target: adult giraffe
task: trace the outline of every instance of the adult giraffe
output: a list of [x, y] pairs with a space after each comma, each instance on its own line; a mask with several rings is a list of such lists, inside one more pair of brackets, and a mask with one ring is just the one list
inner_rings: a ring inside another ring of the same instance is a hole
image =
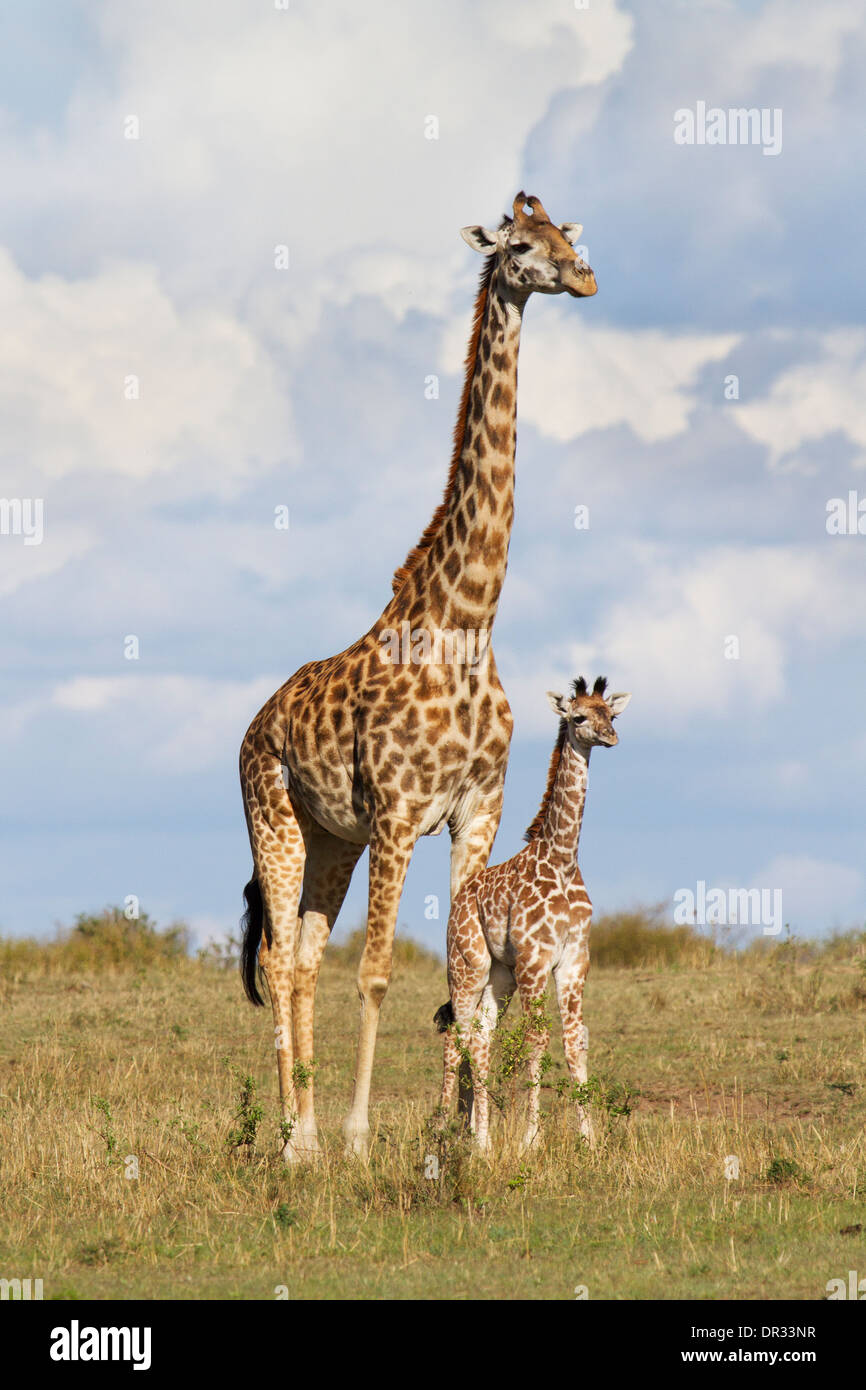
[[[487, 258], [477, 295], [451, 463], [443, 501], [393, 581], [394, 596], [369, 631], [341, 654], [302, 666], [256, 715], [241, 745], [240, 774], [255, 870], [244, 892], [247, 905], [241, 964], [247, 997], [261, 1005], [256, 964], [262, 967], [273, 1009], [287, 1162], [318, 1152], [312, 1081], [314, 995], [321, 959], [352, 874], [365, 845], [370, 847], [367, 932], [358, 975], [361, 1017], [353, 1102], [343, 1127], [348, 1148], [361, 1155], [367, 1152], [369, 1091], [380, 1007], [390, 980], [393, 937], [405, 874], [417, 838], [450, 828], [452, 899], [466, 877], [486, 866], [498, 825], [513, 720], [487, 642], [505, 576], [513, 510], [517, 358], [523, 310], [531, 292], [591, 296], [597, 289], [593, 273], [573, 249], [582, 227], [552, 224], [539, 200], [519, 193], [497, 232], [477, 226], [462, 229], [467, 244]], [[483, 633], [479, 647], [435, 652], [435, 634]], [[433, 660], [425, 659], [423, 634], [434, 637]]]

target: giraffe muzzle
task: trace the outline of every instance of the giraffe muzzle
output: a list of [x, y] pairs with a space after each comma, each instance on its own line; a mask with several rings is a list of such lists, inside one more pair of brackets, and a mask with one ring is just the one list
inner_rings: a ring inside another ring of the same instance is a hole
[[560, 282], [569, 294], [575, 297], [589, 297], [597, 294], [597, 283], [593, 271], [588, 267], [582, 268], [577, 265], [567, 265], [562, 267], [560, 274]]

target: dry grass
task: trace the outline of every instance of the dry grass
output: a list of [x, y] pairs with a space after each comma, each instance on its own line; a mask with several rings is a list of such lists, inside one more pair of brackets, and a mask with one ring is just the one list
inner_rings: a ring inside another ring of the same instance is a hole
[[[594, 1298], [821, 1298], [828, 1279], [866, 1268], [862, 1236], [840, 1232], [865, 1222], [866, 1021], [862, 935], [819, 950], [789, 944], [734, 954], [685, 942], [679, 956], [664, 942], [654, 954], [639, 922], [632, 934], [642, 965], [595, 966], [586, 992], [598, 1144], [589, 1152], [575, 1133], [556, 1030], [545, 1088], [543, 1141], [529, 1157], [518, 1149], [519, 1114], [496, 1117], [494, 1160], [479, 1160], [456, 1131], [437, 1142], [425, 1126], [438, 1090], [442, 1054], [431, 1016], [445, 997], [444, 969], [424, 948], [402, 943], [384, 1015], [374, 1083], [376, 1140], [369, 1166], [342, 1158], [338, 1126], [349, 1099], [357, 1018], [354, 966], [358, 941], [328, 950], [318, 1007], [317, 1104], [327, 1155], [318, 1167], [286, 1171], [280, 1163], [270, 1014], [246, 1006], [235, 972], [136, 940], [103, 971], [75, 934], [49, 948], [0, 946], [0, 993], [6, 1021], [0, 1046], [0, 1276], [44, 1278], [46, 1297], [270, 1298], [281, 1285], [295, 1298], [570, 1298], [579, 1284]], [[523, 1080], [501, 1079], [503, 1092], [523, 1104]], [[740, 1178], [726, 1181], [723, 1162], [738, 1158]], [[623, 952], [622, 922], [609, 938]]]

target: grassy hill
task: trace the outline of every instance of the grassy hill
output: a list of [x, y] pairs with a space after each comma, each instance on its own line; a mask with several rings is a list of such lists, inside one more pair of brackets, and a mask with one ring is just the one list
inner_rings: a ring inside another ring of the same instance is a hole
[[[350, 1097], [358, 1008], [354, 977], [359, 940], [328, 948], [317, 1010], [317, 1108], [328, 1155], [318, 1167], [286, 1171], [278, 1157], [278, 1115], [270, 1013], [246, 1005], [236, 971], [217, 955], [190, 960], [182, 925], [163, 932], [111, 912], [84, 918], [54, 943], [0, 942], [0, 997], [5, 1025], [0, 1038], [0, 1276], [43, 1278], [45, 1298], [273, 1298], [280, 1287], [292, 1298], [574, 1298], [576, 1288], [593, 1298], [823, 1298], [827, 1281], [866, 1266], [866, 934], [851, 934], [819, 946], [765, 942], [739, 953], [714, 946], [686, 929], [665, 930], [654, 913], [628, 914], [596, 924], [586, 1002], [597, 1145], [587, 1151], [574, 1129], [558, 1032], [554, 1025], [542, 1143], [529, 1157], [515, 1144], [526, 1079], [512, 1063], [520, 1041], [519, 1008], [513, 1005], [495, 1067], [495, 1092], [507, 1111], [495, 1115], [493, 1161], [476, 1158], [457, 1130], [439, 1144], [426, 1127], [440, 1082], [441, 1044], [431, 1017], [446, 995], [444, 966], [422, 948], [402, 941], [383, 1015], [374, 1081], [375, 1146], [369, 1166], [342, 1158], [338, 1129]], [[740, 1177], [724, 1175], [733, 1156]]]

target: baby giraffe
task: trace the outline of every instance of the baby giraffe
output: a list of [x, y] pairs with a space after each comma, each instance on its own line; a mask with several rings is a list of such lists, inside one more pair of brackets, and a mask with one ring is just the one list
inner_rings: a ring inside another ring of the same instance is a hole
[[[489, 1098], [486, 1084], [493, 1033], [517, 986], [526, 1019], [530, 1083], [528, 1127], [523, 1144], [532, 1145], [539, 1131], [540, 1080], [549, 1034], [543, 1015], [543, 1000], [552, 970], [563, 1031], [564, 1052], [573, 1082], [587, 1081], [587, 1043], [582, 1017], [582, 996], [589, 965], [590, 903], [577, 862], [578, 844], [585, 800], [589, 758], [593, 745], [612, 747], [619, 741], [611, 723], [632, 698], [625, 692], [605, 697], [606, 679], [598, 677], [590, 693], [582, 676], [574, 682], [571, 699], [547, 692], [552, 708], [560, 717], [559, 733], [550, 763], [547, 785], [538, 814], [526, 833], [527, 846], [507, 862], [486, 868], [464, 883], [452, 904], [447, 931], [447, 958], [450, 1001], [438, 1010], [434, 1021], [445, 1036], [441, 1115], [448, 1113], [459, 1074], [459, 1110], [473, 1122], [476, 1146], [484, 1152], [489, 1148]], [[588, 1114], [577, 1104], [581, 1134], [591, 1138]]]

